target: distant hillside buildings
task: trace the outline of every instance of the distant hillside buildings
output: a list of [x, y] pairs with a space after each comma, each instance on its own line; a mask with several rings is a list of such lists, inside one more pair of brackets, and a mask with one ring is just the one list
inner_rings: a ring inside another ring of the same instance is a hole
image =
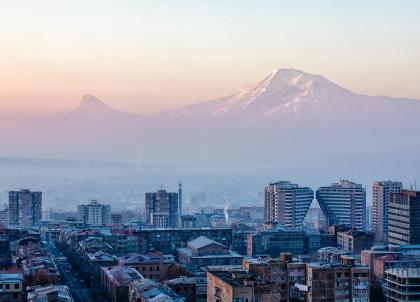
[[27, 189], [23, 189], [20, 191], [9, 191], [9, 225], [20, 226], [26, 228], [30, 228], [34, 226], [38, 226], [40, 224], [42, 217], [42, 192], [32, 192]]

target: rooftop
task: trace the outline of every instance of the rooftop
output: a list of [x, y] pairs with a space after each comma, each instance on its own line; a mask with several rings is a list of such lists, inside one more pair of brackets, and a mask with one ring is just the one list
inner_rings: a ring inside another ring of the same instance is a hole
[[47, 295], [52, 293], [57, 292], [58, 298], [58, 300], [54, 300], [54, 301], [61, 302], [72, 302], [74, 301], [71, 295], [68, 287], [63, 285], [52, 285], [48, 286], [40, 287], [35, 287], [31, 289], [31, 290], [28, 294], [28, 302], [40, 302], [49, 301], [51, 300], [47, 300]]
[[0, 273], [0, 282], [22, 282], [23, 278], [22, 274], [20, 273]]
[[153, 280], [149, 279], [142, 279], [140, 280], [136, 280], [131, 283], [133, 287], [135, 287], [139, 294], [144, 297], [146, 301], [152, 301], [167, 302], [171, 301], [178, 302], [184, 301], [185, 300], [167, 287]]
[[98, 251], [94, 253], [88, 253], [87, 256], [91, 261], [117, 261], [117, 257], [113, 255], [111, 255], [102, 251]]
[[143, 279], [143, 277], [138, 271], [133, 268], [124, 266], [116, 265], [118, 266], [107, 267], [103, 267], [101, 268], [110, 279], [114, 281], [119, 285], [122, 286], [126, 286], [131, 282], [135, 280]]
[[253, 285], [252, 282], [254, 280], [251, 275], [244, 271], [227, 272], [223, 272], [217, 271], [219, 272], [211, 272], [209, 273], [215, 276], [224, 282], [232, 286], [233, 287], [248, 287]]
[[390, 274], [401, 278], [420, 278], [420, 267], [414, 267], [410, 268], [394, 268], [386, 270], [386, 274]]
[[136, 253], [132, 253], [123, 256], [119, 258], [119, 261], [123, 264], [152, 264], [167, 263], [172, 262], [167, 259], [161, 254], [157, 253], [151, 253], [143, 255]]
[[243, 256], [229, 249], [227, 253], [218, 254], [202, 255], [198, 255], [193, 253], [190, 248], [178, 248], [177, 251], [182, 254], [189, 257], [196, 258], [217, 258], [236, 257], [240, 257], [242, 258]]
[[177, 278], [166, 281], [166, 284], [172, 285], [185, 284], [195, 284], [196, 282], [196, 278], [194, 277], [181, 277]]
[[203, 247], [205, 247], [209, 245], [214, 244], [224, 247], [226, 247], [225, 246], [215, 241], [204, 236], [200, 236], [200, 237], [188, 242], [188, 246], [194, 249], [199, 249]]

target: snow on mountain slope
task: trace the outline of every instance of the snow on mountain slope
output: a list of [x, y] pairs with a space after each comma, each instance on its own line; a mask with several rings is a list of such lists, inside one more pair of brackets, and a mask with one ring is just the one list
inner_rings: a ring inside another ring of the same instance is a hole
[[173, 118], [212, 119], [219, 119], [227, 117], [238, 117], [255, 120], [276, 118], [282, 116], [294, 117], [305, 114], [319, 115], [321, 113], [325, 115], [334, 114], [338, 112], [358, 111], [368, 113], [379, 112], [385, 107], [394, 107], [394, 101], [400, 101], [405, 99], [395, 99], [387, 97], [374, 97], [357, 94], [339, 86], [320, 75], [312, 75], [296, 69], [278, 69], [267, 75], [260, 81], [246, 87], [235, 94], [217, 99], [184, 107], [170, 113], [169, 117]]

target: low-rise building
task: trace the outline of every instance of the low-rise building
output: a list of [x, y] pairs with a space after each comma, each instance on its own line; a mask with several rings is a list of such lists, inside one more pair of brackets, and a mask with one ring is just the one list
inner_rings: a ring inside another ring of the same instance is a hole
[[114, 255], [109, 254], [102, 251], [98, 251], [94, 253], [87, 253], [85, 261], [81, 268], [83, 272], [85, 279], [89, 280], [90, 284], [94, 286], [100, 284], [101, 276], [101, 267], [107, 267], [114, 266], [118, 264], [118, 258]]
[[112, 248], [113, 254], [120, 256], [131, 253], [134, 253], [138, 251], [138, 244], [137, 237], [134, 231], [130, 230], [111, 229], [109, 230], [101, 230], [100, 234], [104, 239], [104, 241], [108, 243]]
[[306, 287], [302, 287], [302, 289], [307, 291], [307, 302], [314, 302], [337, 301], [350, 301], [369, 302], [369, 268], [355, 264], [354, 258], [342, 256], [341, 260], [341, 264], [329, 264], [313, 263], [307, 264], [307, 280]]
[[154, 280], [148, 279], [140, 279], [131, 282], [129, 286], [129, 297], [128, 302], [182, 302], [186, 300], [180, 296], [173, 291], [168, 287]]
[[280, 301], [281, 294], [279, 287], [272, 283], [264, 280], [259, 280], [247, 272], [244, 271], [240, 272], [207, 272], [207, 302], [214, 302], [253, 301]]
[[320, 248], [328, 246], [336, 246], [336, 240], [334, 235], [322, 233], [312, 230], [305, 230], [298, 228], [286, 228], [279, 226], [273, 228], [248, 235], [248, 250], [247, 255], [254, 257], [263, 256], [278, 257], [279, 254], [284, 253], [290, 253], [298, 255], [315, 253]]
[[197, 270], [199, 268], [204, 266], [219, 265], [240, 265], [242, 262], [243, 256], [231, 250], [226, 246], [203, 236], [201, 236], [189, 242], [188, 243], [187, 248], [179, 248], [178, 250], [179, 262], [191, 271]]
[[123, 256], [118, 259], [119, 266], [120, 265], [126, 266], [134, 268], [143, 275], [144, 278], [155, 279], [161, 281], [165, 280], [169, 269], [173, 262], [164, 257], [161, 253], [156, 252], [154, 253], [149, 253], [145, 255], [141, 255], [137, 253], [134, 253]]
[[195, 216], [191, 215], [182, 215], [181, 218], [181, 227], [184, 228], [195, 228], [197, 225], [197, 218]]
[[173, 290], [177, 294], [185, 299], [185, 302], [196, 302], [198, 297], [197, 296], [196, 278], [194, 277], [181, 277], [173, 279], [172, 279], [165, 282], [165, 286], [166, 285]]
[[0, 301], [9, 302], [24, 302], [23, 291], [23, 277], [21, 273], [0, 273]]
[[349, 255], [352, 253], [346, 252], [341, 248], [335, 247], [326, 247], [319, 249], [317, 252], [317, 258], [318, 262], [323, 263], [339, 263], [341, 260], [341, 256], [345, 255]]
[[49, 286], [42, 286], [30, 288], [28, 293], [28, 297], [27, 301], [30, 302], [72, 302], [74, 301], [71, 295], [70, 291], [68, 287], [63, 285], [51, 285]]
[[167, 228], [165, 229], [143, 229], [136, 231], [138, 242], [138, 252], [141, 254], [145, 254], [152, 251], [158, 251], [164, 254], [172, 254], [176, 253], [176, 249], [186, 247], [188, 242], [200, 236], [204, 236], [227, 246], [232, 246], [232, 228]]
[[58, 269], [53, 259], [49, 256], [42, 256], [40, 257], [33, 257], [22, 261], [22, 272], [26, 283], [30, 285], [36, 285], [40, 283], [54, 284], [58, 284], [60, 281], [60, 274]]
[[54, 242], [58, 241], [60, 235], [62, 230], [58, 228], [54, 228], [44, 227], [42, 228], [41, 229], [41, 239], [44, 241], [53, 243]]
[[297, 301], [305, 301], [305, 292], [300, 291], [297, 286], [306, 283], [306, 264], [299, 262], [293, 262], [292, 255], [290, 254], [282, 254], [279, 259], [269, 258], [259, 258], [245, 257], [243, 263], [243, 269], [258, 280], [263, 280], [272, 284], [279, 289], [280, 296], [278, 302]]
[[114, 225], [118, 225], [116, 226], [122, 225], [123, 221], [123, 215], [120, 213], [111, 213], [111, 224]]
[[89, 237], [87, 238], [82, 240], [78, 242], [77, 251], [78, 254], [83, 255], [90, 253], [95, 253], [99, 251], [100, 251], [111, 254], [113, 253], [113, 250], [110, 244], [105, 241], [102, 237]]
[[111, 302], [125, 302], [129, 301], [129, 286], [130, 282], [141, 279], [143, 279], [143, 277], [138, 271], [133, 268], [124, 266], [117, 265], [112, 267], [101, 267], [101, 287], [107, 295]]
[[30, 237], [25, 237], [18, 240], [14, 241], [10, 243], [10, 247], [11, 255], [18, 265], [24, 259], [28, 259], [28, 258], [41, 256], [48, 255], [42, 243], [38, 238]]
[[362, 250], [366, 250], [371, 248], [373, 244], [374, 237], [374, 233], [365, 231], [349, 230], [350, 231], [337, 232], [337, 245], [342, 248], [345, 252], [349, 252], [355, 254], [360, 254]]

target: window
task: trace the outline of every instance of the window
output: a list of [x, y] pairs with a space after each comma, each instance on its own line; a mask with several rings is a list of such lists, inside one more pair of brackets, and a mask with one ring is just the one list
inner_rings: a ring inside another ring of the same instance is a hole
[[17, 289], [21, 288], [20, 287], [19, 284], [14, 284], [14, 288]]
[[10, 284], [6, 284], [6, 289], [10, 289]]

